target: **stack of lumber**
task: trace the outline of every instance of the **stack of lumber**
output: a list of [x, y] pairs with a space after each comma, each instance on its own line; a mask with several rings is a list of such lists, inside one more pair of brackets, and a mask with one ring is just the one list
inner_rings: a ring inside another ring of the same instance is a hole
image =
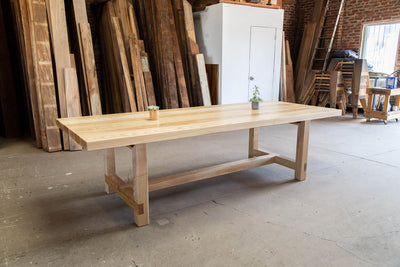
[[[191, 3], [186, 0], [101, 0], [97, 1], [75, 0], [11, 0], [12, 14], [21, 60], [20, 64], [23, 74], [23, 83], [29, 99], [33, 127], [37, 146], [49, 152], [63, 150], [81, 150], [80, 146], [65, 133], [61, 133], [56, 124], [56, 119], [69, 117], [99, 115], [104, 111], [108, 113], [146, 111], [149, 105], [158, 105], [164, 108], [174, 108], [205, 105], [211, 105], [210, 94], [204, 57], [199, 51], [196, 41]], [[88, 16], [94, 10], [99, 11], [93, 16]], [[213, 86], [217, 83], [214, 77]], [[98, 73], [104, 74], [98, 78]]]
[[102, 8], [101, 20], [99, 24], [100, 28], [102, 52], [104, 60], [104, 71], [105, 89], [106, 109], [108, 113], [125, 112], [145, 111], [149, 105], [156, 105], [152, 76], [148, 64], [148, 56], [144, 48], [144, 44], [139, 36], [135, 13], [132, 4], [127, 1], [108, 1]]
[[340, 63], [339, 61], [334, 69], [334, 71], [341, 71], [343, 75], [344, 81], [344, 85], [346, 89], [350, 89], [352, 88], [352, 84], [354, 68], [354, 62], [347, 62], [341, 61]]
[[296, 99], [298, 103], [304, 103], [304, 94], [308, 87], [306, 83], [307, 75], [309, 75], [309, 70], [311, 69], [314, 50], [319, 39], [320, 34], [324, 23], [325, 11], [327, 4], [327, 0], [320, 1], [316, 1], [314, 6], [312, 19], [305, 24], [301, 43], [296, 64], [295, 69], [295, 89]]
[[345, 113], [347, 103], [347, 99], [344, 86], [344, 82], [342, 72], [338, 71], [334, 71], [330, 74], [322, 74], [318, 73], [314, 75], [310, 85], [307, 89], [305, 93], [305, 100], [304, 104], [319, 105], [317, 106], [325, 107], [329, 103], [330, 108], [336, 108], [336, 104], [342, 111], [342, 115], [346, 114]]
[[173, 108], [206, 105], [211, 105], [210, 97], [205, 66], [204, 56], [200, 53], [196, 41], [192, 11], [192, 7], [187, 0], [137, 0], [136, 3], [139, 10], [140, 24], [144, 39], [146, 48], [151, 55], [150, 60], [150, 66], [156, 75], [153, 75], [158, 104], [165, 108]]
[[255, 1], [245, 0], [192, 0], [193, 8], [194, 11], [201, 11], [205, 9], [205, 7], [211, 5], [221, 3], [239, 4], [244, 5], [259, 7], [271, 8], [280, 9], [282, 8], [282, 0], [260, 0], [259, 2]]
[[[86, 38], [91, 36], [87, 21], [78, 22], [77, 27], [89, 31], [83, 35], [78, 37], [81, 44], [81, 58], [78, 62], [82, 62], [86, 78], [83, 87], [79, 88], [78, 79], [75, 63], [76, 55], [71, 54], [64, 0], [12, 0], [13, 17], [19, 50], [21, 54], [21, 62], [24, 84], [29, 95], [36, 141], [37, 146], [49, 152], [63, 150], [78, 150], [82, 148], [65, 134], [61, 137], [60, 132], [56, 124], [56, 118], [61, 118], [81, 116], [81, 102], [86, 105], [89, 115], [101, 114], [101, 106], [96, 73], [94, 63], [92, 42]], [[74, 5], [81, 6], [79, 12], [86, 13], [86, 5], [84, 0], [73, 0]], [[88, 97], [81, 100], [79, 89]]]

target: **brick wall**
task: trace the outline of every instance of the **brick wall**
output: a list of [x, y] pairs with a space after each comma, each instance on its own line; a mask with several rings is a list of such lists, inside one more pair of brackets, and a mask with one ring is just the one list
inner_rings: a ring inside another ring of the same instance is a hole
[[[400, 0], [345, 0], [344, 9], [338, 26], [336, 38], [332, 49], [349, 49], [358, 51], [361, 45], [363, 25], [367, 23], [375, 23], [395, 21], [400, 21]], [[286, 7], [290, 10], [292, 9], [292, 5], [285, 6], [285, 2], [293, 2], [288, 0], [283, 0], [283, 7], [285, 10], [285, 25], [292, 25], [301, 24], [299, 29], [295, 31], [288, 31], [291, 35], [286, 37], [290, 40], [301, 39], [304, 23], [310, 21], [314, 4], [314, 0], [298, 0], [297, 2], [296, 11], [294, 15], [290, 12], [286, 12]], [[399, 42], [399, 49], [397, 54], [396, 69], [400, 69], [400, 40]], [[294, 44], [292, 48], [295, 50], [299, 48]], [[337, 0], [331, 0], [334, 3], [339, 1]], [[301, 17], [304, 17], [303, 21], [301, 21]]]
[[297, 1], [295, 0], [283, 0], [282, 5], [283, 5], [284, 13], [284, 26], [283, 26], [285, 33], [286, 39], [289, 40], [290, 45], [294, 44], [295, 41], [296, 31], [298, 27], [297, 24]]
[[[398, 0], [365, 1], [359, 0], [347, 0], [345, 3], [345, 7], [343, 17], [343, 28], [338, 36], [335, 44], [335, 48], [346, 49], [359, 50], [362, 40], [362, 35], [363, 25], [367, 23], [375, 23], [396, 21], [400, 22], [400, 1]], [[400, 69], [400, 40], [399, 42], [399, 48], [397, 54], [396, 69]]]

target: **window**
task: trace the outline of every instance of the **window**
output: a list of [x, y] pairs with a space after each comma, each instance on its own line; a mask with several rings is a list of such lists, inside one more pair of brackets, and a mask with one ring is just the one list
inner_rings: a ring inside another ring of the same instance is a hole
[[398, 47], [399, 36], [400, 26], [400, 22], [398, 23], [388, 24], [368, 25], [364, 27], [364, 33], [362, 51], [361, 57], [367, 60], [369, 66], [372, 66], [372, 72], [381, 72], [385, 73], [390, 74], [394, 71], [396, 58]]

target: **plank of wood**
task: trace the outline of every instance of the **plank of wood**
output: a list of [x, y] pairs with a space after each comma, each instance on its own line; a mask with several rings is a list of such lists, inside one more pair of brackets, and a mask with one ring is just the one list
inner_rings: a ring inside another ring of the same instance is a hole
[[90, 117], [59, 119], [57, 125], [64, 130], [68, 130], [75, 140], [87, 150], [92, 150], [169, 140], [187, 137], [267, 126], [329, 117], [340, 116], [342, 111], [336, 109], [322, 108], [283, 102], [262, 102], [258, 111], [253, 111], [249, 103], [200, 107], [160, 110], [160, 119], [156, 121], [148, 120], [148, 112], [113, 114]]
[[146, 91], [147, 95], [148, 104], [149, 106], [153, 105], [157, 105], [154, 91], [152, 75], [150, 71], [150, 69], [148, 57], [147, 53], [143, 52], [141, 52], [141, 57], [143, 74], [144, 78]]
[[36, 42], [35, 35], [35, 29], [33, 21], [33, 17], [31, 4], [26, 0], [18, 0], [18, 6], [17, 13], [21, 14], [21, 18], [23, 27], [23, 36], [25, 44], [26, 57], [25, 58], [26, 64], [27, 74], [29, 81], [29, 87], [31, 92], [32, 110], [33, 112], [35, 105], [37, 115], [33, 117], [37, 119], [35, 123], [35, 128], [39, 130], [39, 136], [36, 129], [36, 135], [41, 141], [36, 140], [38, 145], [43, 148], [47, 147], [47, 139], [45, 127], [45, 121], [43, 108], [41, 94], [40, 84], [38, 75], [37, 60]]
[[204, 106], [208, 106], [211, 105], [210, 92], [208, 85], [207, 75], [205, 67], [205, 63], [204, 56], [203, 54], [198, 54], [197, 56], [196, 54], [196, 59], [198, 72], [201, 88], [202, 97], [203, 103]]
[[190, 171], [182, 173], [175, 174], [163, 177], [153, 178], [149, 180], [149, 190], [152, 191], [158, 190], [188, 183], [206, 179], [227, 174], [262, 166], [274, 163], [274, 155], [267, 155], [227, 163]]
[[129, 20], [133, 37], [135, 40], [139, 40], [140, 38], [139, 30], [135, 13], [134, 9], [132, 4], [128, 3], [128, 10]]
[[310, 125], [310, 121], [308, 120], [306, 121], [302, 121], [298, 126], [297, 142], [296, 155], [296, 160], [295, 179], [299, 181], [302, 181], [306, 179], [307, 161], [308, 155], [309, 135]]
[[287, 85], [286, 78], [286, 58], [285, 39], [285, 33], [283, 30], [282, 37], [282, 43], [281, 58], [281, 62], [280, 81], [280, 100], [283, 101], [287, 102], [287, 92], [286, 83]]
[[210, 90], [211, 104], [214, 105], [218, 105], [219, 103], [219, 64], [206, 64], [206, 68], [208, 83]]
[[180, 47], [177, 34], [174, 15], [173, 13], [171, 1], [168, 1], [169, 21], [170, 19], [171, 34], [172, 42], [173, 56], [175, 67], [176, 77], [178, 89], [178, 92], [180, 107], [189, 107], [190, 105], [187, 91], [185, 75], [183, 69], [183, 65]]
[[191, 85], [191, 81], [189, 67], [187, 48], [187, 40], [184, 15], [183, 4], [182, 0], [172, 0], [173, 9], [174, 13], [176, 29], [178, 40], [181, 56], [184, 73], [186, 84], [188, 98], [190, 106], [193, 106], [193, 99]]
[[[75, 68], [64, 68], [64, 77], [66, 97], [67, 109], [67, 117], [71, 118], [72, 117], [82, 117], [81, 109], [79, 87], [76, 70]], [[69, 139], [69, 145], [71, 151], [77, 150], [81, 150], [83, 148], [79, 144], [74, 141], [70, 136]]]
[[308, 71], [309, 60], [311, 55], [311, 49], [314, 38], [316, 23], [314, 22], [308, 22], [305, 27], [299, 52], [299, 54], [296, 65], [295, 74], [295, 91], [297, 102], [302, 102], [304, 97], [304, 88], [307, 75]]
[[199, 49], [196, 43], [196, 39], [195, 32], [193, 17], [192, 6], [187, 0], [183, 0], [183, 10], [186, 34], [187, 42], [186, 46], [187, 48], [187, 53], [191, 85], [192, 105], [199, 106], [203, 105], [202, 92], [201, 86], [198, 74], [196, 58], [194, 57], [199, 53]]
[[133, 71], [134, 81], [135, 86], [137, 103], [138, 111], [143, 111], [147, 110], [147, 96], [145, 92], [145, 86], [142, 68], [140, 55], [140, 51], [138, 46], [138, 42], [132, 38], [129, 43], [130, 51], [130, 55], [131, 63]]
[[40, 87], [41, 110], [43, 121], [42, 129], [44, 130], [42, 142], [45, 150], [49, 152], [52, 152], [61, 150], [61, 143], [60, 132], [56, 125], [56, 120], [58, 116], [57, 107], [55, 83], [54, 84], [53, 68], [49, 36], [49, 32], [46, 13], [46, 4], [44, 0], [38, 0], [34, 2], [27, 1], [27, 7], [31, 22], [31, 39], [33, 39], [32, 49], [35, 54], [33, 56], [35, 64], [34, 68], [37, 85], [38, 83]]
[[[60, 112], [60, 117], [64, 118], [67, 117], [67, 109], [66, 94], [64, 76], [64, 69], [71, 67], [70, 60], [69, 40], [66, 19], [64, 0], [46, 0], [46, 4], [51, 38], [53, 55], [54, 59], [55, 71], [57, 82], [58, 100], [58, 105]], [[64, 150], [69, 150], [70, 148], [69, 139], [67, 133], [63, 133], [63, 142]]]
[[[138, 110], [140, 111], [147, 110], [148, 103], [145, 80], [142, 65], [143, 64], [141, 56], [141, 52], [144, 51], [144, 47], [142, 48], [140, 47], [139, 32], [135, 13], [131, 4], [128, 4], [128, 11], [130, 26], [131, 26], [132, 36], [129, 41], [132, 69], [133, 73], [136, 92], [137, 96]], [[140, 109], [139, 103], [141, 103], [142, 109]], [[141, 99], [142, 102], [140, 102], [140, 97]]]
[[71, 39], [73, 51], [76, 56], [77, 65], [77, 71], [81, 97], [82, 101], [82, 111], [84, 115], [91, 115], [91, 111], [89, 99], [90, 98], [87, 93], [89, 90], [87, 87], [87, 80], [85, 68], [85, 64], [80, 32], [79, 23], [88, 23], [88, 18], [87, 13], [86, 4], [85, 0], [72, 0], [70, 1], [66, 1], [66, 4], [68, 4], [71, 11], [69, 17], [73, 26], [69, 28], [71, 33]]
[[114, 43], [112, 39], [111, 26], [110, 19], [114, 16], [114, 12], [111, 4], [106, 4], [103, 8], [101, 16], [100, 28], [99, 32], [100, 36], [100, 42], [104, 64], [103, 65], [105, 75], [103, 76], [104, 82], [104, 93], [105, 97], [106, 113], [120, 113], [124, 112], [123, 107], [121, 96], [119, 81], [119, 74], [116, 70], [115, 58], [113, 46]]
[[163, 89], [167, 95], [165, 96], [166, 102], [166, 108], [179, 108], [179, 103], [178, 90], [174, 60], [174, 54], [172, 48], [174, 44], [173, 43], [172, 35], [171, 30], [172, 30], [170, 22], [169, 7], [168, 1], [162, 0], [156, 0], [157, 22], [159, 28], [158, 32], [160, 36], [161, 51], [162, 61], [163, 79], [164, 83]]
[[12, 2], [12, 11], [17, 33], [17, 40], [21, 57], [20, 57], [25, 89], [29, 93], [29, 97], [33, 121], [33, 125], [35, 136], [36, 145], [38, 148], [42, 148], [41, 124], [41, 120], [39, 111], [39, 107], [37, 97], [37, 88], [35, 84], [34, 70], [33, 66], [32, 53], [31, 38], [29, 21], [28, 12], [26, 6], [25, 0], [18, 0]]
[[294, 83], [293, 64], [291, 56], [290, 48], [288, 39], [285, 43], [286, 59], [286, 89], [287, 101], [293, 103], [295, 103]]
[[121, 90], [122, 99], [124, 107], [125, 112], [136, 112], [137, 110], [136, 105], [136, 101], [132, 86], [127, 59], [124, 46], [123, 40], [118, 18], [114, 17], [111, 20], [111, 28], [112, 38], [114, 42], [113, 47], [114, 51], [114, 55], [116, 55], [115, 62], [119, 75]]
[[87, 83], [86, 88], [86, 92], [89, 110], [91, 115], [102, 115], [102, 110], [99, 89], [96, 67], [93, 48], [92, 37], [89, 23], [79, 23], [80, 36], [81, 40], [82, 51], [84, 64], [84, 69]]
[[[128, 1], [126, 0], [112, 0], [112, 5], [115, 13], [115, 17], [117, 17], [119, 22], [121, 32], [121, 36], [123, 41], [123, 47], [125, 48], [125, 52], [128, 58], [129, 56], [129, 40], [132, 36], [132, 32], [128, 13]], [[129, 60], [128, 65], [130, 70], [132, 69], [132, 65], [131, 67]]]
[[134, 146], [132, 153], [134, 170], [133, 171], [133, 197], [135, 202], [139, 204], [143, 204], [143, 214], [139, 214], [138, 212], [135, 212], [135, 223], [139, 226], [143, 226], [149, 224], [149, 187], [148, 174], [147, 151], [147, 144], [140, 144]]

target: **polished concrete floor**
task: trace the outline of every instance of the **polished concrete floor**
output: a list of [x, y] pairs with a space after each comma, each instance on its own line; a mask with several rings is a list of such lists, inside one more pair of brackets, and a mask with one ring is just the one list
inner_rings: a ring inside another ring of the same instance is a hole
[[[36, 148], [31, 140], [0, 140], [0, 265], [9, 266], [275, 266], [400, 266], [400, 123], [392, 122], [386, 125], [379, 121], [367, 123], [362, 119], [354, 120], [350, 116], [311, 122], [308, 177], [305, 182], [295, 182], [293, 171], [280, 166], [271, 165], [150, 193], [150, 225], [139, 228], [135, 226], [133, 212], [117, 195], [106, 195], [104, 191], [102, 151], [46, 153]], [[150, 144], [148, 150], [151, 177], [247, 157], [247, 131], [235, 132]], [[293, 157], [295, 150], [296, 127], [291, 124], [261, 129], [260, 147]], [[123, 148], [117, 150], [118, 170], [122, 177], [129, 179], [132, 175], [129, 149]]]

